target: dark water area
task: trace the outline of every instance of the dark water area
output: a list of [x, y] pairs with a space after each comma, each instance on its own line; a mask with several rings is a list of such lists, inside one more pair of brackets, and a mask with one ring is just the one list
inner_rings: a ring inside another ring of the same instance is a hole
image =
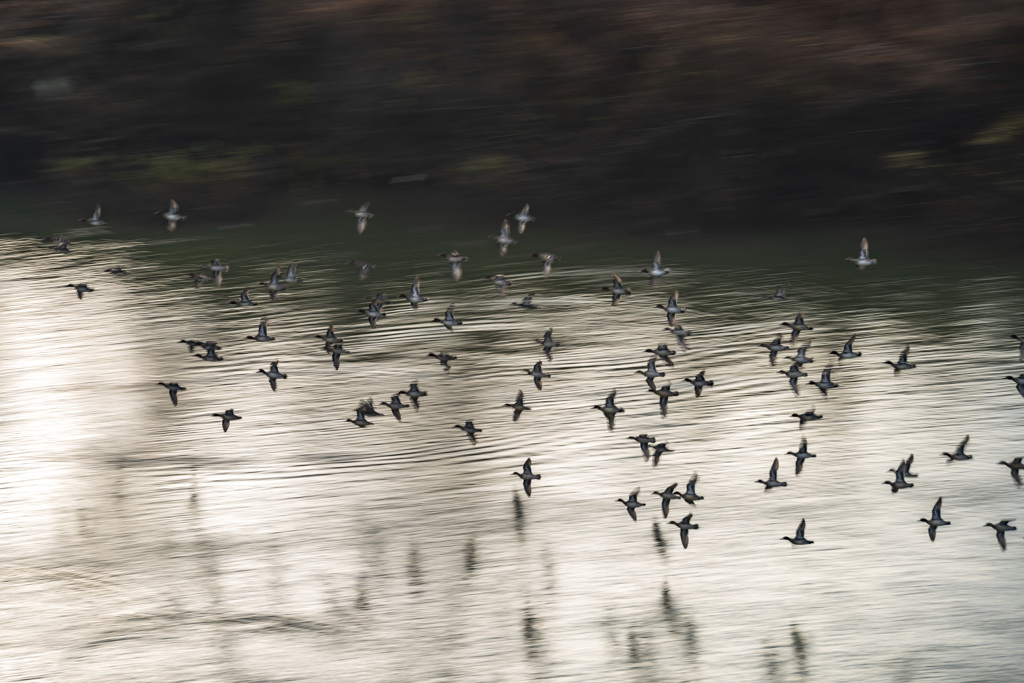
[[[502, 258], [492, 238], [514, 200], [488, 213], [478, 199], [435, 194], [427, 188], [269, 199], [248, 210], [181, 206], [188, 218], [171, 233], [142, 201], [127, 207], [104, 201], [105, 227], [78, 223], [90, 209], [8, 194], [0, 201], [0, 333], [6, 345], [0, 360], [0, 598], [8, 616], [0, 632], [6, 678], [52, 681], [514, 681], [531, 680], [1018, 681], [1024, 674], [1021, 565], [1024, 531], [1008, 531], [1005, 552], [984, 524], [1024, 515], [1024, 493], [999, 462], [1023, 455], [1024, 401], [1005, 376], [1024, 372], [1012, 334], [1024, 334], [1024, 288], [1016, 236], [923, 235], [917, 228], [864, 226], [718, 232], [687, 225], [636, 231], [627, 219], [530, 206], [537, 217]], [[798, 337], [813, 358], [795, 394], [781, 374], [762, 347], [801, 311], [813, 329]], [[385, 401], [412, 381], [429, 393], [396, 420], [386, 408], [362, 430], [348, 421], [360, 400]], [[641, 376], [650, 349], [663, 343], [675, 350], [674, 366], [657, 365], [676, 391], [664, 416]], [[700, 502], [674, 501], [665, 519], [652, 492], [697, 474]], [[302, 278], [271, 302], [259, 283], [294, 261]], [[685, 311], [676, 320], [693, 334], [679, 345], [659, 308], [675, 290]], [[672, 447], [655, 466], [627, 436], [648, 433]], [[894, 493], [883, 482], [913, 452], [914, 487]], [[335, 370], [318, 337], [331, 323], [348, 351]], [[375, 330], [358, 311], [379, 291], [393, 300]], [[196, 359], [179, 339], [215, 340], [223, 362]], [[191, 283], [214, 257], [230, 266], [222, 285]], [[946, 525], [932, 543], [922, 522], [940, 495]], [[613, 389], [623, 411], [610, 428], [595, 406]], [[865, 234], [878, 264], [861, 271], [849, 261]], [[417, 275], [428, 300], [415, 311], [399, 298]], [[777, 456], [786, 487], [766, 492], [759, 483]], [[515, 475], [528, 457], [539, 475], [528, 498]], [[684, 550], [673, 522], [692, 512], [698, 525]], [[653, 280], [640, 273], [658, 249], [671, 273]], [[375, 214], [362, 235], [349, 212], [368, 199]], [[828, 366], [838, 387], [825, 395], [806, 383]], [[440, 253], [454, 249], [469, 257], [459, 282]], [[816, 455], [796, 476], [792, 455], [803, 437]], [[803, 518], [813, 545], [793, 548], [784, 540]], [[697, 398], [684, 379], [702, 370], [716, 383]], [[276, 360], [287, 376], [273, 392], [260, 370]], [[611, 307], [611, 273], [618, 273], [633, 292]], [[548, 361], [535, 341], [550, 327], [560, 343]], [[463, 323], [450, 333], [435, 321], [450, 303]], [[908, 344], [914, 369], [896, 373], [887, 365]], [[516, 423], [507, 407], [521, 389], [530, 408]], [[539, 390], [525, 372], [539, 360], [551, 375]], [[617, 500], [639, 486], [636, 523]], [[69, 254], [54, 252], [41, 237], [62, 234], [71, 241]], [[859, 359], [831, 357], [855, 333]], [[967, 434], [972, 461], [945, 458]], [[227, 408], [242, 416], [225, 433], [214, 414]], [[800, 428], [791, 414], [813, 409], [825, 418]], [[559, 255], [549, 278], [530, 252]], [[474, 443], [452, 426], [468, 420], [483, 430]], [[500, 273], [515, 281], [504, 297], [486, 278]], [[242, 288], [250, 286], [256, 307], [232, 306]], [[273, 342], [250, 341], [263, 315]], [[177, 407], [157, 381], [182, 384]], [[348, 260], [377, 264], [363, 281]], [[447, 371], [428, 352], [457, 355]], [[764, 298], [785, 284], [788, 302]], [[67, 283], [92, 286], [80, 301]], [[511, 306], [530, 293], [538, 309]]]

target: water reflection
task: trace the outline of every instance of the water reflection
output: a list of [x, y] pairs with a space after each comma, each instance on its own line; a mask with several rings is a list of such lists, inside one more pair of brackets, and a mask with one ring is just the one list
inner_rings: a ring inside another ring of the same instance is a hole
[[[0, 237], [6, 297], [0, 298], [0, 326], [6, 346], [0, 361], [0, 509], [7, 531], [0, 541], [0, 591], [10, 618], [1, 630], [13, 674], [100, 680], [130, 677], [142, 660], [159, 680], [337, 680], [339, 671], [364, 680], [528, 680], [537, 678], [654, 680], [875, 679], [947, 670], [977, 680], [1019, 680], [1024, 666], [1016, 650], [1024, 598], [1013, 577], [1019, 542], [1002, 554], [981, 524], [1017, 513], [1020, 491], [998, 462], [1012, 460], [1020, 434], [1020, 398], [1003, 376], [1017, 371], [1017, 348], [1006, 344], [1007, 330], [1019, 330], [1024, 291], [1018, 270], [997, 259], [948, 261], [912, 250], [887, 256], [885, 269], [861, 273], [824, 266], [835, 245], [813, 239], [799, 255], [761, 241], [660, 246], [672, 273], [654, 281], [627, 275], [647, 263], [656, 246], [625, 238], [599, 242], [532, 229], [501, 259], [486, 238], [456, 232], [436, 246], [437, 232], [402, 229], [400, 246], [385, 211], [356, 245], [315, 224], [308, 238], [285, 230], [302, 218], [291, 215], [261, 231], [203, 231], [189, 219], [170, 242], [111, 232], [75, 238], [72, 254], [55, 254], [30, 237]], [[861, 357], [836, 364], [828, 398], [795, 397], [758, 347], [801, 310], [816, 330], [801, 333], [822, 358], [856, 332]], [[700, 541], [685, 551], [650, 500], [635, 525], [614, 500], [636, 486], [649, 491], [701, 472]], [[658, 366], [675, 385], [705, 368], [716, 385], [698, 397], [681, 391], [665, 417], [636, 370], [661, 342], [675, 345], [674, 367]], [[792, 414], [814, 403], [827, 417], [805, 427], [818, 457], [784, 488], [765, 496], [754, 481], [799, 441]], [[302, 263], [303, 282], [253, 309], [230, 306], [226, 300], [292, 260]], [[412, 382], [430, 393], [397, 421], [386, 411], [364, 430], [345, 422], [360, 399], [384, 400]], [[417, 273], [430, 300], [415, 310], [398, 301], [374, 330], [356, 311], [378, 291], [404, 291]], [[917, 486], [894, 497], [881, 483], [890, 466], [916, 452]], [[658, 305], [678, 287], [689, 348], [675, 344]], [[230, 267], [224, 287], [195, 287], [185, 275], [218, 254]], [[654, 471], [624, 436], [648, 432], [673, 445]], [[483, 276], [508, 272], [516, 298], [535, 291], [538, 310], [512, 308]], [[932, 544], [918, 527], [939, 494], [952, 525]], [[521, 371], [545, 357], [537, 342], [550, 327], [556, 340], [542, 391]], [[212, 364], [189, 356], [179, 339], [217, 339], [226, 360]], [[317, 337], [330, 322], [351, 352], [336, 371]], [[816, 545], [797, 549], [777, 540], [806, 516]], [[976, 459], [947, 465], [939, 454], [968, 433]], [[527, 499], [514, 472], [528, 457], [544, 476]], [[436, 252], [455, 247], [471, 257], [459, 283]], [[613, 271], [633, 290], [613, 308], [601, 288]], [[533, 247], [563, 256], [547, 280], [527, 254]], [[884, 363], [908, 342], [918, 368], [896, 374]], [[256, 370], [277, 359], [290, 376], [273, 392]], [[429, 321], [453, 301], [464, 323], [452, 333]], [[532, 410], [513, 423], [504, 404], [521, 388]], [[341, 263], [356, 256], [378, 263], [365, 283]], [[229, 407], [245, 417], [225, 433], [210, 415]], [[616, 432], [595, 409], [614, 388]], [[246, 341], [269, 312], [274, 342]], [[188, 387], [174, 407], [157, 381], [177, 381]], [[485, 430], [474, 444], [451, 426], [468, 420]], [[788, 282], [789, 303], [762, 299], [777, 282]], [[459, 358], [447, 371], [426, 353], [444, 348]], [[87, 281], [96, 290], [80, 302], [65, 283]], [[130, 275], [99, 277], [112, 265], [122, 265]], [[901, 604], [899, 629], [892, 629], [892, 604]]]

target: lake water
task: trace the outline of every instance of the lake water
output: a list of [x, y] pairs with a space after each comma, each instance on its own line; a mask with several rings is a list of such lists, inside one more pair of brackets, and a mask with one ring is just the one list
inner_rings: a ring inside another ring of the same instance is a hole
[[[0, 213], [4, 297], [0, 298], [0, 605], [0, 672], [11, 681], [527, 681], [1018, 681], [1024, 679], [1024, 523], [1002, 552], [986, 523], [1024, 515], [1024, 494], [998, 462], [1024, 455], [1024, 402], [1004, 376], [1024, 371], [1011, 333], [1024, 334], [1024, 286], [1019, 249], [964, 240], [923, 242], [879, 229], [713, 236], [640, 234], [601, 225], [565, 227], [543, 209], [503, 259], [493, 241], [503, 210], [485, 220], [383, 195], [363, 236], [349, 213], [364, 197], [324, 203], [288, 201], [272, 212], [225, 223], [197, 211], [170, 234], [157, 216], [105, 206], [106, 229], [83, 229], [78, 211], [7, 202]], [[800, 335], [814, 360], [797, 396], [774, 367], [761, 347], [801, 310], [814, 330]], [[659, 342], [678, 350], [666, 378], [678, 392], [663, 417], [638, 371]], [[662, 517], [654, 491], [695, 474], [702, 502], [673, 502], [669, 520], [694, 512], [689, 549]], [[365, 430], [347, 422], [361, 399], [383, 401], [415, 380], [428, 395], [396, 421], [385, 407]], [[678, 288], [689, 349], [679, 347], [656, 307]], [[292, 261], [303, 278], [272, 303], [258, 283]], [[222, 286], [193, 287], [189, 277], [216, 256], [231, 266]], [[626, 437], [645, 432], [672, 447], [655, 468]], [[318, 339], [330, 323], [350, 351], [336, 371]], [[882, 482], [913, 452], [914, 487], [894, 494]], [[192, 356], [180, 339], [216, 340], [224, 361], [210, 364]], [[357, 311], [378, 291], [393, 299], [376, 330]], [[847, 261], [865, 233], [880, 264], [862, 271]], [[623, 409], [611, 430], [595, 406], [614, 388]], [[418, 274], [429, 302], [414, 311], [398, 296]], [[923, 523], [939, 495], [947, 525], [931, 543]], [[453, 248], [470, 257], [459, 283], [438, 253]], [[515, 475], [527, 457], [541, 476], [528, 499]], [[640, 273], [658, 248], [672, 273], [652, 282]], [[825, 397], [806, 382], [831, 365], [839, 387]], [[634, 292], [613, 307], [605, 287], [615, 271]], [[639, 486], [645, 506], [634, 523], [618, 501]], [[787, 487], [766, 492], [760, 484], [776, 456]], [[703, 369], [716, 384], [697, 399], [684, 379]], [[792, 455], [803, 436], [816, 456], [795, 476]], [[831, 355], [855, 332], [862, 357], [838, 362]], [[908, 343], [916, 369], [895, 374], [887, 364]], [[452, 302], [463, 324], [450, 333], [433, 321]], [[287, 376], [274, 392], [259, 371], [275, 359]], [[63, 233], [72, 240], [70, 255], [49, 250], [39, 237]], [[561, 344], [548, 362], [535, 341], [550, 327]], [[538, 391], [525, 372], [539, 359], [551, 376]], [[514, 423], [509, 404], [521, 388], [531, 409]], [[225, 433], [212, 413], [230, 408], [243, 417]], [[516, 282], [504, 298], [485, 278], [498, 272]], [[546, 280], [533, 251], [562, 257]], [[785, 543], [803, 517], [812, 546]], [[791, 414], [813, 408], [825, 417], [800, 429]], [[944, 458], [969, 433], [970, 462]], [[354, 258], [377, 264], [365, 282], [345, 262]], [[468, 420], [483, 430], [474, 444], [452, 425]], [[187, 386], [173, 407], [160, 381]], [[273, 342], [250, 341], [265, 314]], [[247, 285], [258, 307], [231, 306]], [[447, 372], [427, 352], [457, 355]], [[537, 311], [509, 305], [532, 292]], [[791, 301], [764, 299], [784, 283]], [[93, 286], [81, 301], [67, 283]]]

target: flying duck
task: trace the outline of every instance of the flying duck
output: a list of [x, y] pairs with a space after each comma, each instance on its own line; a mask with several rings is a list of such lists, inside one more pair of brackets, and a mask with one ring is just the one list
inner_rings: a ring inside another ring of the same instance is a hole
[[807, 439], [802, 437], [800, 446], [797, 452], [787, 452], [787, 454], [797, 457], [796, 464], [795, 474], [799, 475], [802, 470], [806, 459], [816, 457], [816, 454], [809, 453], [807, 450]]
[[815, 361], [806, 355], [809, 345], [805, 345], [798, 348], [795, 356], [788, 356], [785, 358], [792, 360], [793, 364], [801, 365], [813, 362]]
[[802, 428], [805, 422], [811, 421], [818, 420], [824, 417], [815, 413], [813, 407], [812, 409], [801, 414], [792, 413], [791, 417], [797, 417], [800, 421], [800, 427]]
[[342, 342], [342, 339], [336, 336], [333, 324], [331, 324], [327, 329], [326, 333], [322, 335], [315, 335], [319, 338], [323, 340], [326, 344], [330, 344]]
[[100, 204], [96, 204], [94, 210], [92, 217], [83, 218], [79, 219], [79, 222], [84, 222], [91, 226], [96, 227], [107, 225], [107, 223], [101, 220], [101, 208]]
[[767, 299], [775, 301], [785, 301], [789, 299], [786, 296], [786, 286], [777, 286], [774, 294], [762, 295]]
[[356, 419], [349, 418], [345, 419], [358, 427], [363, 428], [370, 425], [373, 425], [373, 423], [367, 420], [364, 413], [360, 410], [356, 410]]
[[694, 513], [690, 513], [679, 522], [669, 521], [669, 523], [679, 527], [681, 540], [684, 549], [688, 548], [688, 532], [699, 528], [699, 525], [689, 523]]
[[647, 368], [644, 370], [638, 370], [633, 374], [642, 374], [646, 379], [646, 381], [651, 390], [654, 390], [654, 379], [660, 377], [664, 377], [666, 373], [657, 371], [655, 366], [657, 359], [655, 358], [649, 358], [647, 362]]
[[794, 364], [787, 370], [779, 370], [778, 372], [788, 377], [790, 387], [795, 393], [799, 395], [799, 390], [797, 382], [800, 377], [807, 376], [807, 373], [803, 372], [798, 364]]
[[461, 320], [455, 320], [454, 313], [455, 304], [450, 304], [446, 311], [443, 319], [435, 318], [431, 321], [440, 323], [449, 331], [451, 332], [455, 326], [463, 324]]
[[476, 428], [471, 420], [467, 420], [465, 425], [454, 425], [454, 428], [457, 428], [463, 431], [469, 438], [472, 443], [476, 443], [475, 435], [483, 431], [482, 429]]
[[807, 383], [815, 386], [826, 396], [829, 389], [840, 387], [831, 381], [831, 368], [822, 369], [821, 379], [818, 381], [810, 381]]
[[650, 454], [649, 449], [649, 444], [653, 444], [658, 440], [654, 437], [651, 437], [646, 434], [639, 434], [641, 435], [627, 437], [628, 439], [636, 441], [640, 445], [643, 455], [645, 461], [649, 458]]
[[776, 487], [782, 487], [787, 486], [787, 482], [780, 482], [777, 477], [779, 465], [779, 461], [777, 457], [774, 460], [769, 473], [769, 478], [767, 481], [761, 480], [756, 480], [756, 482], [764, 485], [766, 491]]
[[250, 335], [245, 338], [263, 342], [269, 341], [273, 341], [275, 338], [268, 335], [267, 324], [267, 317], [263, 316], [260, 321], [257, 334], [254, 336]]
[[350, 260], [345, 262], [345, 265], [349, 265], [354, 267], [357, 269], [358, 279], [362, 281], [367, 279], [375, 265], [364, 260]]
[[1019, 485], [1021, 485], [1021, 481], [1020, 470], [1024, 469], [1024, 462], [1022, 462], [1022, 457], [1015, 457], [1011, 462], [999, 461], [999, 464], [1007, 466], [1010, 469], [1013, 480]]
[[205, 275], [206, 274], [189, 273], [188, 276], [193, 279], [194, 286], [197, 288], [202, 284], [205, 284], [214, 281], [213, 277]]
[[429, 299], [421, 295], [420, 288], [420, 277], [417, 275], [414, 279], [411, 286], [410, 294], [399, 294], [402, 298], [406, 299], [413, 309], [417, 309], [419, 303], [427, 302]]
[[220, 417], [222, 422], [222, 428], [225, 433], [228, 430], [229, 426], [232, 421], [242, 419], [242, 417], [235, 414], [233, 408], [225, 411], [222, 413], [215, 413], [211, 416]]
[[550, 373], [544, 373], [542, 367], [542, 361], [538, 361], [531, 370], [523, 370], [525, 372], [533, 377], [535, 385], [539, 390], [542, 389], [542, 379], [551, 377]]
[[527, 223], [537, 220], [536, 217], [530, 214], [529, 211], [530, 207], [528, 203], [526, 203], [519, 213], [513, 216], [518, 223], [518, 230], [519, 234], [523, 234], [525, 231]]
[[174, 406], [178, 406], [178, 400], [177, 395], [179, 391], [187, 390], [187, 388], [180, 385], [176, 382], [167, 383], [163, 382], [158, 382], [158, 384], [166, 388], [169, 392], [170, 398]]
[[650, 269], [645, 268], [640, 271], [641, 272], [649, 275], [652, 280], [663, 275], [667, 275], [670, 271], [662, 267], [661, 260], [660, 250], [655, 253], [652, 265]]
[[454, 280], [459, 281], [462, 276], [462, 264], [468, 260], [468, 257], [462, 255], [456, 250], [453, 251], [439, 254], [437, 255], [448, 260], [452, 268], [452, 275]]
[[661, 506], [664, 518], [667, 518], [669, 511], [669, 507], [672, 500], [682, 498], [681, 494], [677, 493], [675, 490], [678, 484], [674, 483], [661, 492], [655, 491], [651, 495], [659, 495], [662, 499]]
[[556, 347], [561, 346], [560, 342], [554, 341], [552, 336], [553, 332], [553, 328], [549, 328], [544, 334], [542, 339], [535, 340], [536, 342], [541, 344], [546, 357], [551, 361], [551, 350]]
[[651, 455], [652, 460], [655, 467], [659, 464], [660, 458], [664, 453], [669, 452], [674, 452], [669, 447], [667, 443], [663, 443], [654, 445], [654, 451]]
[[366, 315], [370, 328], [376, 328], [377, 321], [387, 316], [386, 312], [383, 311], [383, 304], [375, 302], [371, 302], [366, 309], [358, 309], [360, 313]]
[[885, 361], [886, 364], [888, 364], [894, 368], [894, 372], [916, 368], [915, 364], [908, 362], [907, 358], [909, 353], [910, 345], [906, 345], [900, 354], [897, 362]]
[[259, 305], [248, 296], [249, 288], [245, 288], [241, 291], [240, 296], [238, 301], [230, 301], [231, 304], [241, 306], [252, 306]]
[[684, 380], [693, 385], [696, 397], [700, 397], [704, 387], [710, 387], [714, 386], [714, 380], [706, 380], [704, 376], [706, 370], [702, 370], [692, 379], [688, 378], [684, 378]]
[[694, 505], [697, 500], [703, 500], [704, 497], [696, 494], [695, 489], [696, 484], [699, 478], [696, 473], [692, 475], [687, 484], [686, 491], [680, 497], [690, 505]]
[[[649, 389], [649, 391], [656, 394], [659, 398], [659, 405], [661, 414], [663, 417], [667, 415], [667, 411], [668, 399], [679, 395], [679, 392], [672, 390], [670, 385], [665, 385], [657, 389], [652, 386]], [[653, 384], [653, 380], [649, 380], [649, 384]]]
[[505, 219], [502, 223], [499, 234], [495, 236], [491, 236], [492, 239], [497, 240], [499, 255], [503, 257], [507, 255], [508, 248], [511, 244], [515, 244], [517, 241], [511, 237], [509, 222]]
[[676, 338], [678, 343], [684, 350], [689, 349], [684, 338], [691, 335], [692, 331], [684, 329], [681, 325], [676, 324], [674, 327], [667, 327], [663, 329], [672, 333]]
[[895, 472], [894, 481], [886, 481], [882, 483], [889, 485], [893, 493], [897, 493], [899, 490], [907, 488], [912, 488], [915, 484], [906, 482], [905, 477], [906, 472], [909, 467], [906, 460], [902, 460], [899, 466], [894, 470], [889, 470]]
[[608, 420], [609, 429], [613, 428], [615, 415], [624, 411], [623, 408], [616, 406], [614, 401], [616, 394], [616, 390], [613, 390], [606, 398], [604, 405], [596, 405], [592, 407], [601, 411]]
[[631, 295], [631, 290], [623, 285], [621, 277], [614, 273], [612, 275], [613, 281], [611, 286], [602, 287], [602, 290], [612, 292], [612, 305], [616, 305], [623, 295]]
[[221, 357], [216, 354], [216, 350], [221, 347], [215, 345], [209, 346], [203, 345], [207, 352], [206, 354], [193, 354], [198, 358], [208, 361], [220, 361], [224, 359]]
[[80, 283], [78, 284], [69, 284], [65, 287], [70, 287], [76, 289], [77, 297], [81, 300], [85, 292], [86, 293], [96, 291], [84, 283]]
[[341, 354], [350, 354], [351, 352], [343, 348], [343, 343], [340, 341], [333, 343], [326, 343], [325, 348], [332, 357], [332, 363], [335, 369], [338, 370], [340, 366]]
[[1005, 519], [995, 524], [991, 523], [987, 523], [982, 526], [989, 526], [996, 530], [996, 536], [1002, 550], [1006, 551], [1005, 531], [1016, 531], [1016, 527], [1010, 525], [1010, 522], [1015, 521], [1012, 519]]
[[537, 309], [538, 307], [532, 300], [535, 293], [531, 293], [525, 296], [524, 296], [522, 300], [518, 302], [513, 302], [512, 305], [520, 307], [524, 309]]
[[806, 324], [802, 312], [799, 312], [793, 323], [784, 322], [780, 324], [787, 327], [795, 331], [813, 330], [814, 328]]
[[857, 352], [853, 351], [853, 344], [856, 337], [856, 333], [845, 343], [841, 352], [833, 350], [830, 354], [835, 355], [840, 359], [848, 359], [862, 356], [861, 352]]
[[278, 379], [286, 379], [288, 374], [282, 373], [278, 370], [278, 361], [274, 360], [270, 365], [270, 370], [259, 369], [256, 374], [264, 374], [269, 380], [270, 385], [273, 391], [276, 391]]
[[1024, 397], [1024, 373], [1023, 373], [1017, 377], [1009, 376], [1005, 376], [1004, 378], [1014, 381], [1016, 384], [1016, 389], [1021, 396]]
[[211, 271], [215, 273], [223, 273], [229, 271], [229, 265], [226, 264], [222, 264], [218, 258], [213, 258], [208, 266]]
[[389, 402], [381, 402], [380, 405], [387, 407], [390, 409], [394, 417], [399, 421], [401, 421], [400, 409], [409, 407], [409, 405], [402, 403], [399, 397], [402, 392], [398, 392], [400, 393], [392, 395]]
[[877, 263], [877, 259], [869, 258], [869, 249], [867, 237], [861, 239], [859, 254], [857, 257], [847, 257], [846, 260], [853, 262], [862, 270], [868, 266], [873, 265]]
[[769, 352], [774, 354], [780, 351], [789, 350], [789, 346], [782, 343], [782, 337], [780, 333], [770, 342], [758, 344], [763, 347], [769, 350]]
[[112, 268], [108, 268], [103, 272], [109, 273], [116, 276], [125, 276], [129, 272], [120, 267], [114, 267]]
[[548, 277], [551, 273], [554, 262], [559, 261], [560, 257], [556, 256], [555, 254], [543, 252], [539, 253], [536, 252], [531, 254], [532, 257], [541, 259], [543, 263], [542, 274], [543, 272], [543, 277]]
[[304, 280], [297, 275], [297, 270], [298, 264], [293, 262], [289, 266], [287, 270], [286, 276], [284, 277], [283, 281], [287, 283], [300, 283]]
[[362, 400], [357, 407], [357, 411], [362, 413], [366, 416], [372, 417], [375, 416], [382, 416], [384, 415], [375, 409], [373, 402], [372, 397], [367, 399]]
[[532, 495], [531, 486], [532, 480], [541, 480], [541, 475], [532, 473], [532, 458], [528, 458], [523, 465], [523, 473], [513, 472], [512, 474], [519, 477], [522, 481], [524, 489], [528, 497]]
[[368, 219], [374, 217], [374, 213], [369, 212], [370, 201], [362, 204], [359, 209], [347, 209], [346, 212], [354, 214], [357, 219], [357, 234], [363, 234], [367, 226]]
[[452, 355], [445, 352], [442, 352], [438, 354], [432, 352], [427, 354], [428, 357], [433, 357], [437, 359], [441, 364], [445, 370], [450, 370], [450, 361], [457, 360], [457, 356]]
[[798, 526], [795, 537], [791, 538], [787, 536], [782, 537], [780, 540], [786, 540], [795, 545], [806, 545], [813, 544], [814, 542], [805, 538], [805, 533], [806, 523], [803, 518]]
[[167, 230], [172, 232], [176, 229], [178, 222], [185, 220], [187, 216], [181, 214], [178, 203], [173, 199], [170, 200], [168, 210], [162, 212], [160, 211], [155, 212], [156, 215], [161, 215], [167, 222]]
[[664, 310], [667, 317], [667, 324], [671, 326], [675, 325], [675, 315], [685, 313], [686, 309], [679, 306], [678, 303], [678, 289], [669, 298], [667, 304], [658, 304], [655, 306]]
[[970, 438], [968, 434], [957, 447], [954, 453], [943, 452], [943, 454], [949, 458], [949, 461], [958, 460], [967, 460], [972, 459], [973, 456], [965, 453], [965, 448]]
[[513, 282], [505, 276], [500, 274], [483, 278], [492, 281], [500, 294], [504, 296], [509, 288], [513, 285]]
[[669, 365], [674, 367], [674, 363], [671, 358], [671, 356], [676, 355], [676, 351], [668, 348], [667, 344], [660, 344], [654, 349], [645, 349], [645, 352], [654, 354], [657, 358], [663, 361]]
[[531, 410], [531, 408], [524, 405], [524, 396], [522, 390], [518, 390], [516, 399], [514, 403], [508, 403], [504, 404], [504, 407], [512, 408], [514, 412], [513, 415], [513, 422], [518, 421], [522, 412], [526, 410]]
[[934, 543], [936, 536], [936, 530], [939, 526], [950, 525], [950, 522], [944, 521], [941, 517], [941, 511], [942, 499], [940, 496], [932, 509], [932, 513], [931, 518], [920, 518], [920, 521], [927, 523], [929, 525], [928, 532], [930, 540]]
[[645, 503], [638, 501], [637, 497], [640, 492], [639, 488], [633, 490], [629, 496], [628, 500], [618, 499], [617, 500], [625, 505], [628, 513], [633, 520], [633, 521], [637, 521], [636, 508], [646, 506]]
[[418, 401], [420, 397], [427, 396], [428, 392], [419, 390], [418, 383], [410, 383], [410, 389], [398, 392], [408, 395], [414, 408], [418, 410], [419, 406]]

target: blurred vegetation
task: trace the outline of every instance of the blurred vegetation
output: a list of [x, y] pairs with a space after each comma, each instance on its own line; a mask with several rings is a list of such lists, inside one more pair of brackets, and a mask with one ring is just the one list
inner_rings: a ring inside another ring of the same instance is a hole
[[642, 0], [638, 2], [506, 0], [248, 0], [4, 0], [0, 32], [0, 181], [61, 180], [84, 186], [120, 184], [141, 192], [207, 193], [234, 199], [296, 184], [329, 186], [342, 182], [383, 182], [392, 176], [427, 173], [436, 183], [467, 186], [506, 197], [553, 197], [633, 213], [650, 213], [709, 224], [785, 222], [832, 217], [938, 220], [1005, 227], [1019, 223], [1024, 159], [1024, 11], [1017, 0]]

